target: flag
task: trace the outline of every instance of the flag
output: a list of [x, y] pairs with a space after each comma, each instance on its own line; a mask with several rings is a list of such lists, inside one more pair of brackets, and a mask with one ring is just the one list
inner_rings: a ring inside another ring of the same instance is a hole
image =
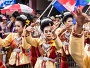
[[90, 0], [57, 0], [55, 1], [54, 1], [52, 5], [60, 12], [65, 11], [63, 10], [73, 11], [77, 8], [83, 9], [83, 7], [89, 4], [90, 4]]
[[75, 5], [75, 3], [76, 5], [75, 0], [55, 0], [52, 5], [60, 12], [65, 11], [63, 10], [74, 11]]
[[90, 0], [76, 0], [76, 5], [79, 6], [85, 6], [89, 4]]
[[60, 12], [62, 12], [67, 9], [63, 6], [63, 5], [58, 2], [58, 0], [55, 1], [51, 4]]
[[62, 4], [68, 11], [74, 11], [75, 6], [76, 2], [75, 0], [58, 0], [58, 2]]
[[90, 0], [76, 0], [76, 6], [75, 4], [76, 8], [80, 7], [78, 8], [83, 9], [86, 5], [90, 5]]

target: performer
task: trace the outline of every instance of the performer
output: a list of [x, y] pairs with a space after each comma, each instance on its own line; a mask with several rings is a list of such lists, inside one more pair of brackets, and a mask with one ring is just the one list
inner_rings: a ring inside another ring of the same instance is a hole
[[85, 50], [84, 47], [84, 41], [85, 39], [84, 38], [83, 25], [88, 22], [90, 22], [90, 18], [84, 13], [81, 13], [83, 12], [79, 9], [77, 9], [76, 12], [76, 14], [73, 14], [77, 22], [74, 28], [70, 37], [70, 53], [71, 55], [79, 66], [82, 68], [90, 68], [90, 50]]
[[[70, 35], [72, 30], [74, 26], [73, 21], [73, 14], [72, 16], [71, 12], [65, 12], [63, 13], [62, 14], [62, 21], [64, 25], [63, 26], [58, 28], [56, 31], [56, 33], [60, 38], [63, 44], [63, 47], [64, 51], [63, 49], [61, 53], [60, 51], [61, 54], [65, 52], [65, 56], [61, 56], [61, 61], [63, 57], [67, 58], [68, 62], [66, 63], [70, 65], [67, 66], [71, 67], [75, 67], [76, 65], [75, 61], [74, 61], [69, 52], [69, 45]], [[64, 62], [61, 62], [61, 66], [63, 64], [64, 67]], [[73, 65], [72, 66], [72, 64], [73, 64]]]
[[[42, 56], [38, 57], [34, 68], [56, 68], [55, 62], [56, 56], [56, 51], [60, 49], [61, 47], [62, 49], [62, 44], [59, 38], [55, 33], [55, 29], [56, 30], [58, 26], [53, 25], [53, 23], [51, 19], [49, 18], [45, 18], [41, 20], [41, 24], [40, 27], [44, 35], [44, 37], [42, 38], [37, 39], [39, 38], [32, 38], [31, 34], [27, 37], [26, 38], [27, 42], [31, 45], [35, 46], [36, 48], [37, 46], [41, 55]], [[26, 30], [32, 32], [33, 32], [33, 27], [29, 26]], [[30, 46], [25, 46], [28, 47]]]
[[64, 50], [66, 54], [66, 55], [70, 55], [69, 52], [69, 48], [68, 50], [69, 44], [69, 38], [71, 33], [73, 22], [73, 15], [69, 12], [65, 12], [64, 11], [62, 20], [64, 25], [63, 26], [58, 28], [56, 31], [56, 32], [59, 36], [64, 46]]
[[28, 55], [25, 51], [25, 47], [24, 49], [23, 45], [29, 45], [31, 44], [25, 43], [23, 44], [23, 34], [22, 36], [23, 32], [23, 27], [24, 29], [25, 25], [29, 25], [27, 24], [31, 22], [29, 21], [28, 21], [26, 16], [25, 15], [21, 15], [17, 17], [15, 23], [15, 27], [16, 33], [12, 33], [8, 35], [5, 39], [1, 39], [0, 37], [0, 45], [1, 47], [5, 47], [9, 45], [12, 46], [10, 47], [14, 49], [13, 50], [9, 59], [9, 65], [11, 65], [7, 68], [30, 68], [30, 60]]
[[85, 39], [85, 48], [87, 48], [90, 44], [90, 22], [87, 23], [83, 25], [83, 26]]

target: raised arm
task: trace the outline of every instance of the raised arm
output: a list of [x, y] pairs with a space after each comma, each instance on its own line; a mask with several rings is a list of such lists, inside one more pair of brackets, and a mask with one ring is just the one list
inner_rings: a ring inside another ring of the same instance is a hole
[[56, 37], [55, 42], [57, 50], [61, 49], [62, 47], [63, 46], [61, 41], [57, 35], [57, 39]]
[[51, 26], [52, 34], [53, 32], [54, 39], [56, 46], [57, 50], [61, 49], [62, 47], [62, 43], [56, 31], [57, 31], [57, 30], [59, 23], [58, 24]]
[[77, 9], [76, 14], [74, 14], [74, 16], [77, 22], [74, 29], [73, 29], [72, 33], [70, 37], [70, 47], [69, 45], [70, 53], [71, 55], [77, 64], [82, 68], [87, 68], [84, 61], [85, 54], [84, 49], [84, 36], [82, 32], [83, 32], [83, 24], [84, 24], [90, 21], [88, 16], [84, 13], [82, 13], [80, 9]]
[[[24, 39], [23, 37], [24, 41], [26, 42], [32, 46], [37, 47], [39, 45], [39, 41], [38, 40], [40, 39], [36, 38], [33, 38], [31, 34], [34, 30], [34, 28], [30, 26], [26, 28], [23, 32], [23, 33], [25, 37]], [[25, 41], [25, 40], [26, 40], [27, 41]]]
[[36, 47], [39, 45], [39, 39], [37, 38], [33, 38], [31, 35], [31, 34], [27, 37], [26, 38], [27, 43], [28, 43], [33, 46]]

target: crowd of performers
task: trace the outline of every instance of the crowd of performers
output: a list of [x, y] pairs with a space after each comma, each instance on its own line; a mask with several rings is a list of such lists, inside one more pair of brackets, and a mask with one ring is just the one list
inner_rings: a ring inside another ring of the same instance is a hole
[[[7, 35], [7, 36], [3, 38], [1, 36], [0, 41], [0, 47], [4, 49], [4, 52], [6, 48], [7, 50], [7, 55], [5, 65], [2, 60], [1, 62], [0, 60], [0, 68], [58, 68], [56, 67], [57, 61], [56, 59], [58, 52], [61, 54], [60, 61], [60, 68], [68, 68], [70, 67], [69, 62], [67, 59], [68, 57], [72, 57], [77, 64], [81, 68], [90, 68], [90, 52], [89, 54], [90, 48], [90, 26], [90, 20], [89, 16], [84, 13], [79, 9], [78, 10], [77, 8], [76, 13], [66, 12], [64, 12], [60, 15], [53, 16], [49, 17], [44, 17], [39, 20], [37, 20], [39, 16], [39, 15], [34, 16], [29, 14], [19, 14], [19, 12], [14, 12], [11, 17], [10, 20], [9, 24], [4, 28], [7, 28], [3, 31], [10, 29], [10, 32], [6, 33], [5, 34], [2, 30], [0, 33], [4, 35], [3, 36]], [[73, 18], [77, 19], [76, 20], [76, 24], [73, 24]], [[2, 29], [1, 25], [0, 26]], [[9, 57], [8, 55], [9, 53]], [[3, 20], [3, 17], [2, 18]]]

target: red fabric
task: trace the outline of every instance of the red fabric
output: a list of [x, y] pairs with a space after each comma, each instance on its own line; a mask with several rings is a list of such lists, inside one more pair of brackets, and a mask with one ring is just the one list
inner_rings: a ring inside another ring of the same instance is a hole
[[58, 0], [60, 4], [62, 4], [67, 10], [71, 12], [72, 11], [74, 11], [76, 1], [74, 0]]
[[4, 66], [0, 67], [3, 68], [7, 68]]
[[0, 66], [4, 65], [3, 64], [1, 60], [0, 62]]
[[61, 55], [61, 61], [60, 68], [69, 68], [69, 67], [66, 55], [64, 49], [62, 47], [62, 54], [61, 52], [62, 57]]
[[1, 13], [4, 14], [6, 13], [6, 10], [1, 10]]
[[[49, 59], [50, 58], [55, 59], [56, 57], [56, 47], [55, 46], [51, 46], [50, 51]], [[49, 41], [48, 44], [53, 44], [54, 42], [53, 41]]]
[[88, 39], [85, 39], [84, 44], [85, 47], [87, 45], [85, 44], [90, 44], [90, 38], [86, 38]]
[[56, 50], [55, 46], [52, 46], [50, 50], [51, 50], [49, 57], [50, 58], [55, 59], [56, 58], [56, 54], [55, 50]]
[[3, 64], [1, 60], [0, 61], [0, 68], [6, 68]]
[[71, 5], [75, 4], [76, 1], [74, 0], [57, 0], [62, 4], [66, 4], [68, 1]]
[[66, 33], [62, 34], [60, 38], [63, 43], [66, 39], [65, 34]]
[[15, 40], [12, 40], [10, 44], [12, 48], [16, 48], [16, 45]]
[[23, 48], [22, 47], [22, 52], [25, 53], [25, 49]]
[[67, 63], [67, 58], [62, 56], [61, 59], [61, 60], [65, 62], [61, 62], [60, 68], [69, 68], [68, 61]]
[[61, 59], [61, 60], [66, 61], [67, 61], [67, 58], [62, 56]]
[[31, 46], [30, 51], [31, 49], [30, 53], [30, 57], [31, 55], [30, 59], [32, 63], [33, 67], [34, 67], [35, 64], [38, 56], [40, 56], [40, 54], [38, 48], [38, 47]]
[[14, 4], [12, 7], [12, 5], [7, 8], [8, 9], [4, 9], [1, 11], [9, 11], [7, 12], [12, 11], [21, 11], [21, 9], [20, 4]]
[[87, 38], [86, 41], [87, 44], [90, 44], [90, 38]]

